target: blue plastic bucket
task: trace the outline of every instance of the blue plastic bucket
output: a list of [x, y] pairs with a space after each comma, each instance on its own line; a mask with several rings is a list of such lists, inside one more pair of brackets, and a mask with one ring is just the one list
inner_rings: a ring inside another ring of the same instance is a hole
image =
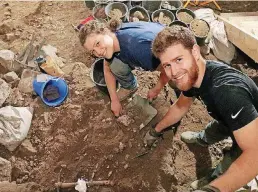
[[[50, 76], [48, 76], [48, 80], [47, 80], [43, 82], [38, 82], [36, 77], [33, 82], [33, 87], [34, 91], [38, 94], [44, 103], [49, 106], [54, 107], [62, 104], [66, 98], [68, 94], [68, 88], [67, 84], [62, 78], [58, 78]], [[48, 85], [52, 85], [58, 88], [59, 96], [60, 97], [54, 100], [50, 101], [49, 101], [45, 98], [44, 98], [43, 94], [44, 90]]]

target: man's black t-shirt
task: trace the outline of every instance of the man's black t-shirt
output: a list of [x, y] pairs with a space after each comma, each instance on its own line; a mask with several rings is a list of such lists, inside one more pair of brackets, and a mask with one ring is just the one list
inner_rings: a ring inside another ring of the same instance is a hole
[[223, 123], [227, 128], [228, 126], [230, 132], [237, 130], [243, 127], [258, 117], [258, 89], [255, 83], [249, 77], [237, 70], [225, 64], [219, 62], [213, 61], [207, 61], [205, 74], [200, 88], [193, 88], [187, 91], [183, 92], [184, 96], [191, 97], [195, 97], [203, 101], [207, 108], [208, 113], [215, 119]]

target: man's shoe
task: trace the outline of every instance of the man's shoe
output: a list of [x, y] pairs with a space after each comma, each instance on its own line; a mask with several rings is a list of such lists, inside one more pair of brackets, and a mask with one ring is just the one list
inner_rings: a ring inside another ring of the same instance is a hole
[[132, 89], [128, 89], [120, 88], [118, 92], [117, 92], [119, 100], [121, 101], [125, 101], [124, 100], [130, 97], [137, 91], [138, 87], [138, 86]]
[[191, 144], [197, 144], [204, 147], [207, 147], [208, 145], [207, 143], [199, 138], [199, 133], [190, 131], [185, 131], [187, 132], [183, 132], [181, 135], [181, 140], [186, 143]]

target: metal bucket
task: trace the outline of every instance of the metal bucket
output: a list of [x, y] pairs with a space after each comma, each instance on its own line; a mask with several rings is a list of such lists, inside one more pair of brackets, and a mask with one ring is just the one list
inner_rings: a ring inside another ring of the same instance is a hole
[[150, 15], [155, 11], [161, 8], [160, 7], [162, 1], [160, 0], [154, 0], [156, 1], [152, 0], [146, 0], [142, 1], [142, 6], [148, 11]]
[[160, 12], [163, 12], [164, 14], [164, 16], [166, 16], [170, 18], [171, 20], [172, 21], [168, 24], [166, 25], [169, 26], [175, 19], [175, 15], [174, 17], [173, 13], [166, 9], [161, 9], [154, 11], [151, 16], [152, 21], [155, 22], [155, 18], [158, 17], [159, 17]]
[[136, 7], [132, 7], [129, 11], [129, 22], [132, 22], [132, 20], [131, 20], [133, 16], [133, 15], [136, 11], [140, 11], [143, 15], [144, 17], [145, 18], [139, 21], [143, 21], [150, 22], [150, 17], [147, 10], [144, 8], [140, 6], [134, 6]]
[[94, 19], [102, 21], [105, 21], [107, 18], [107, 16], [105, 12], [105, 7], [109, 4], [104, 3], [102, 4], [98, 4], [94, 7], [92, 12], [93, 12], [92, 14], [94, 18]]
[[[108, 95], [109, 95], [108, 89], [105, 81], [104, 74], [104, 59], [98, 59], [92, 64], [91, 68], [90, 77], [91, 79], [96, 85], [100, 91]], [[118, 81], [116, 81], [116, 83], [117, 91], [118, 91], [120, 86], [119, 85]]]
[[177, 21], [172, 22], [169, 26], [170, 27], [176, 25], [177, 25], [188, 28], [188, 25], [181, 21], [175, 20]]
[[112, 2], [114, 3], [109, 3], [105, 8], [105, 12], [109, 19], [111, 19], [110, 14], [111, 11], [115, 9], [117, 9], [121, 11], [122, 12], [122, 16], [120, 18], [123, 22], [127, 21], [128, 17], [128, 8], [124, 3], [116, 2]]
[[[190, 9], [182, 8], [183, 9], [178, 9], [176, 13], [176, 16], [177, 20], [181, 21], [187, 24], [188, 26], [192, 20], [196, 18], [196, 16]], [[183, 12], [187, 13], [191, 16], [192, 16], [193, 19], [188, 21], [185, 20], [180, 18], [179, 16], [178, 18], [178, 14]]]
[[[209, 36], [210, 31], [210, 27], [208, 23], [204, 20], [200, 19], [194, 19], [190, 24], [190, 30], [193, 31], [194, 34], [198, 45], [201, 46], [205, 45], [207, 37]], [[195, 31], [193, 29], [193, 23], [197, 21], [202, 22], [204, 25], [205, 23], [208, 28], [208, 33], [202, 36], [199, 35], [195, 33]]]
[[163, 9], [167, 9], [171, 11], [172, 11], [173, 14], [176, 15], [177, 10], [182, 8], [183, 6], [182, 2], [180, 1], [182, 0], [171, 0], [173, 1], [168, 0], [167, 1], [163, 1], [161, 4], [161, 8]]

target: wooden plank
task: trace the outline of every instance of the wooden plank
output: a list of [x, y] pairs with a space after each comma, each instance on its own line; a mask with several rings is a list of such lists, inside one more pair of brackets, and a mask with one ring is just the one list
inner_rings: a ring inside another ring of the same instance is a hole
[[218, 16], [217, 14], [217, 18], [221, 21], [223, 21], [225, 25], [225, 29], [227, 34], [228, 40], [232, 42], [232, 43], [240, 49], [250, 57], [256, 62], [258, 62], [258, 37], [257, 37], [251, 33], [231, 22], [221, 16]]
[[235, 13], [221, 13], [220, 16], [222, 16], [224, 18], [234, 17], [237, 16], [235, 17], [241, 16], [245, 16], [243, 17], [248, 16], [258, 16], [258, 12], [239, 12]]

